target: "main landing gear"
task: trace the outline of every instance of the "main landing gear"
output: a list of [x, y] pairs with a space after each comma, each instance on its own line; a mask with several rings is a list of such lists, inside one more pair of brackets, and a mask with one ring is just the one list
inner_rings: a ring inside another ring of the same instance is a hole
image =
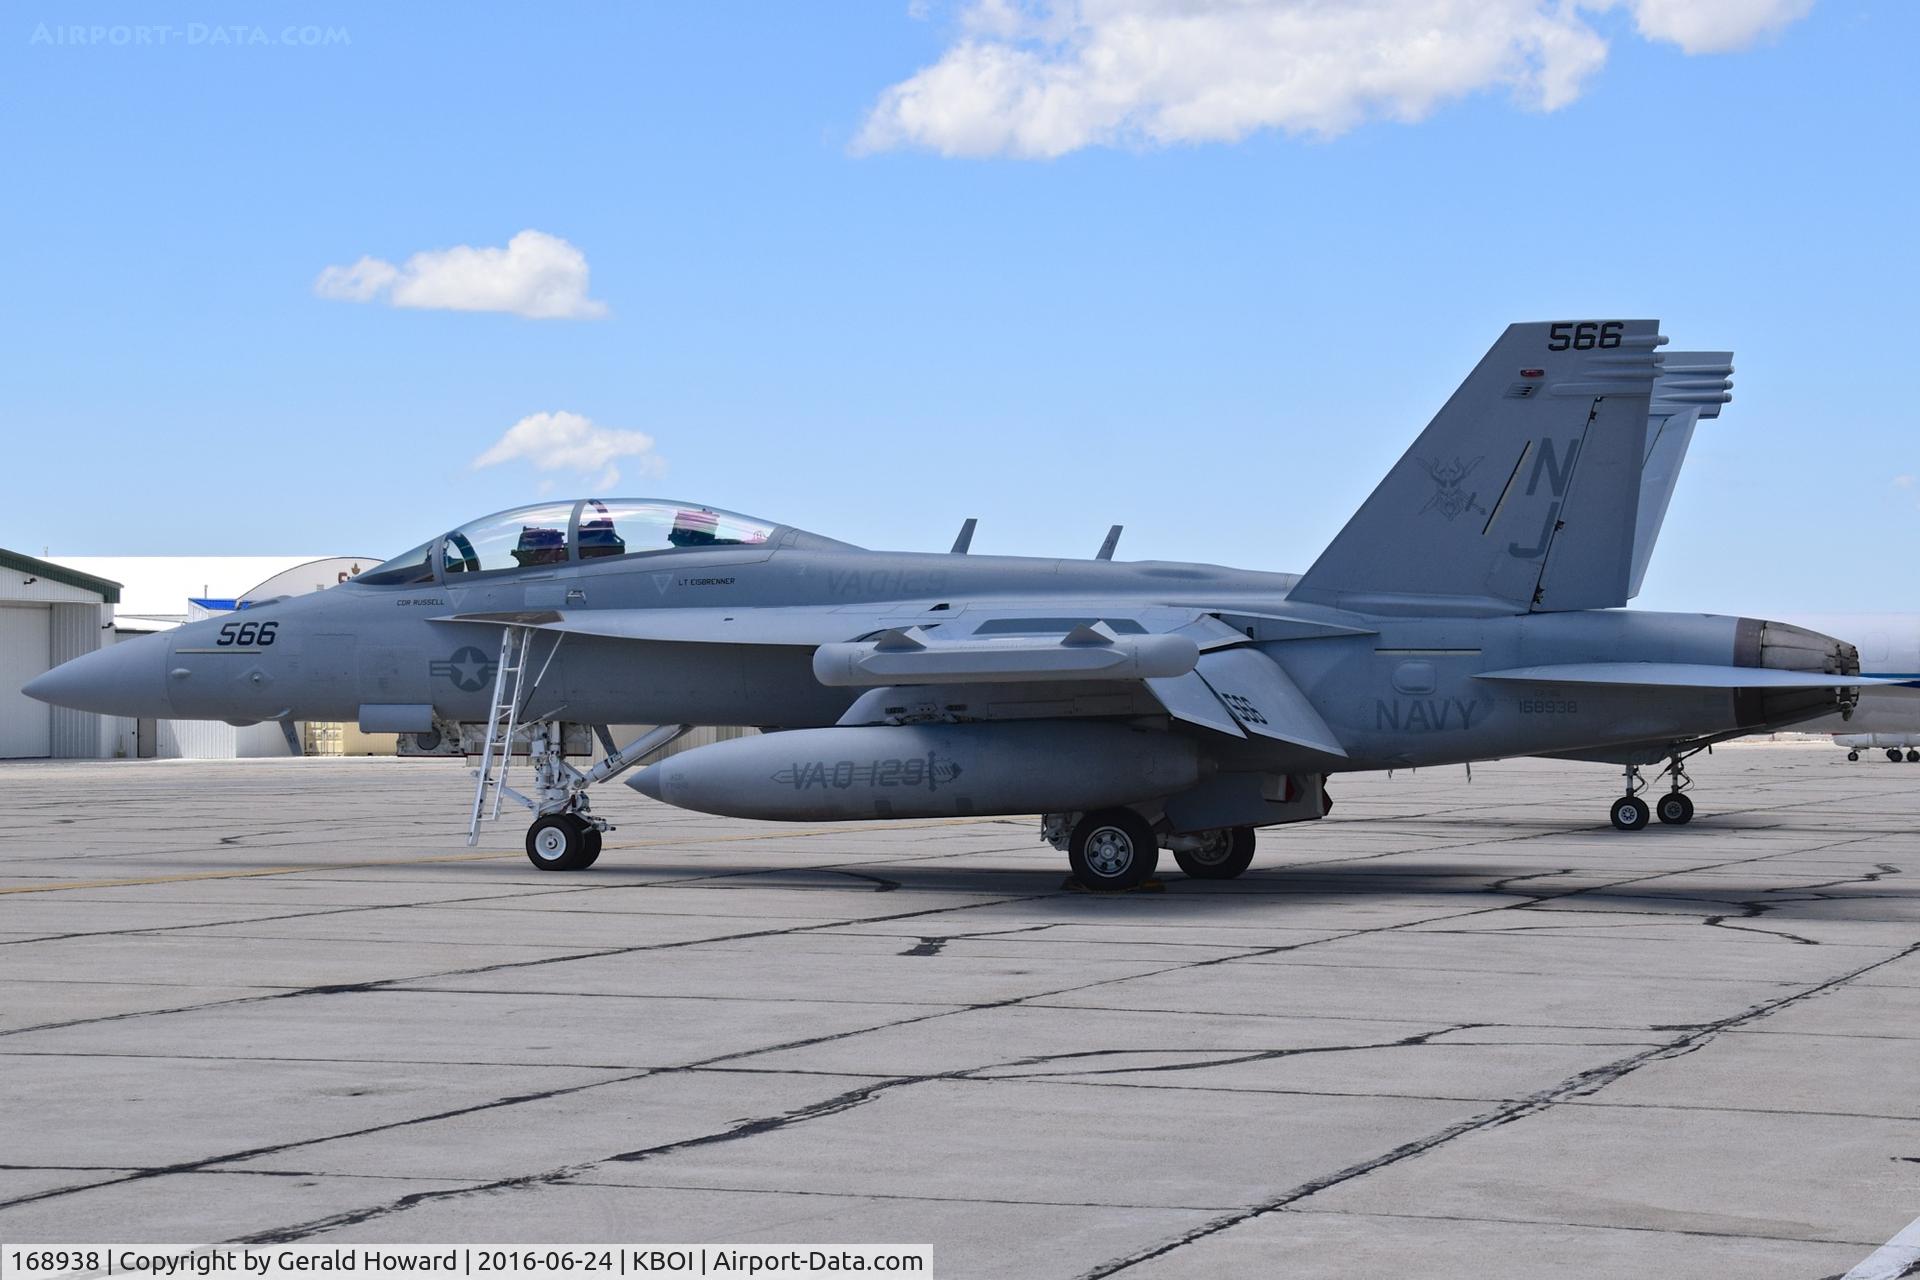
[[1694, 753], [1676, 751], [1657, 777], [1670, 776], [1672, 780], [1671, 790], [1652, 804], [1643, 795], [1652, 785], [1643, 779], [1638, 765], [1630, 764], [1624, 767], [1626, 795], [1615, 801], [1610, 812], [1612, 826], [1622, 831], [1637, 831], [1646, 827], [1651, 817], [1656, 816], [1665, 825], [1685, 825], [1694, 818], [1695, 804], [1685, 792], [1693, 784], [1685, 768], [1685, 758]]
[[1250, 826], [1218, 829], [1184, 837], [1173, 837], [1169, 845], [1177, 863], [1185, 874], [1195, 879], [1233, 879], [1243, 873], [1250, 864], [1255, 850], [1256, 833]]
[[[1115, 808], [1079, 814], [1050, 814], [1043, 817], [1042, 837], [1067, 852], [1074, 880], [1087, 889], [1113, 891], [1137, 888], [1150, 879], [1157, 868], [1162, 839], [1148, 820], [1133, 809]], [[1252, 827], [1234, 827], [1166, 837], [1166, 844], [1183, 872], [1194, 879], [1233, 879], [1248, 869], [1255, 851], [1256, 837]]]

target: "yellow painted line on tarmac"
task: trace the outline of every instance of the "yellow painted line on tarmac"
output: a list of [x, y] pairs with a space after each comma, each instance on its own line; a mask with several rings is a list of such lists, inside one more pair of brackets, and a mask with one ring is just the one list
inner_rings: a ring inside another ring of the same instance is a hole
[[[290, 875], [315, 872], [510, 858], [524, 856], [519, 850], [509, 851], [481, 851], [395, 859], [298, 865], [238, 870], [221, 870], [146, 877], [88, 880], [49, 884], [0, 887], [0, 895], [139, 886], [235, 878], [253, 878]], [[786, 838], [802, 838], [845, 833], [856, 828], [841, 826], [689, 838], [665, 838], [606, 844], [608, 850], [676, 845], [724, 843]], [[856, 830], [904, 830], [967, 824], [982, 821], [976, 818], [954, 818], [867, 825]]]

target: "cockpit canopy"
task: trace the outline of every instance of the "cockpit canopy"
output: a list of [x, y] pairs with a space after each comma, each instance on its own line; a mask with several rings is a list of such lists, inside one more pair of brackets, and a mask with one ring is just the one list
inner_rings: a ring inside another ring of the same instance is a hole
[[567, 503], [530, 505], [491, 515], [449, 532], [384, 563], [355, 579], [361, 585], [393, 585], [435, 582], [461, 575], [706, 547], [757, 546], [770, 542], [782, 526], [747, 516], [698, 505], [661, 500], [589, 499]]

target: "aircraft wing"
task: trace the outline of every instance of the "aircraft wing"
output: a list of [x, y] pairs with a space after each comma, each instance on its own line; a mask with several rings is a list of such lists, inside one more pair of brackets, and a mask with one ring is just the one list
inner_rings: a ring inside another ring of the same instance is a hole
[[[1250, 647], [1246, 632], [1200, 607], [1057, 600], [1042, 601], [969, 601], [956, 607], [915, 602], [852, 606], [542, 610], [455, 614], [438, 621], [529, 627], [541, 631], [635, 641], [812, 647], [816, 677], [828, 686], [876, 690], [1010, 686], [1103, 689], [1142, 687], [1172, 718], [1232, 737], [1261, 737], [1284, 741], [1332, 756], [1346, 755], [1335, 735], [1280, 666]], [[1071, 699], [1062, 703], [1062, 714], [1098, 714], [1106, 704], [1090, 696], [1079, 713]]]
[[1630, 686], [1677, 689], [1799, 689], [1836, 688], [1902, 683], [1896, 679], [1751, 667], [1732, 667], [1702, 664], [1634, 662], [1603, 662], [1532, 666], [1477, 674], [1476, 679], [1531, 683]]

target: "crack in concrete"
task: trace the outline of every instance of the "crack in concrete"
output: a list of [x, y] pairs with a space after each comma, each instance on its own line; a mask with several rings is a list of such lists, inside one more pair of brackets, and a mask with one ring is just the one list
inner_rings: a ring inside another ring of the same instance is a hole
[[[1106, 1049], [1032, 1056], [989, 1068], [976, 1068], [973, 1074], [986, 1070], [1009, 1072], [1021, 1067], [1043, 1065], [1056, 1062], [1149, 1054], [1214, 1054], [1223, 1055], [1191, 1062], [996, 1075], [984, 1078], [999, 1080], [1022, 1080], [1181, 1072], [1296, 1057], [1427, 1045], [1440, 1036], [1481, 1027], [1480, 1023], [1464, 1023], [1385, 1041], [1340, 1045], [1248, 1050], [1156, 1049]], [[1473, 1042], [1475, 1046], [1500, 1042]]]
[[1456, 1123], [1338, 1171], [1313, 1179], [1252, 1207], [1223, 1216], [1166, 1241], [1102, 1264], [1082, 1274], [1079, 1280], [1101, 1280], [1192, 1243], [1301, 1202], [1314, 1195], [1427, 1153], [1469, 1134], [1509, 1124], [1550, 1109], [1570, 1099], [1589, 1097], [1649, 1063], [1691, 1054], [1727, 1030], [1774, 1015], [1784, 1009], [1839, 988], [1868, 973], [1920, 953], [1919, 941], [1891, 955], [1774, 1000], [1762, 1002], [1728, 1017], [1701, 1024], [1673, 1040], [1580, 1072], [1547, 1088]]

